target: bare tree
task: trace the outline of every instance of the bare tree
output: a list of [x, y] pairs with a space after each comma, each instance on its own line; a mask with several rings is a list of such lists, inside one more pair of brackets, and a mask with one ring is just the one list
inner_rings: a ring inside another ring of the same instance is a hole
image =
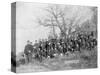
[[64, 11], [67, 10], [66, 7], [61, 8], [59, 5], [51, 5], [53, 6], [48, 6], [45, 10], [50, 14], [44, 19], [38, 19], [38, 24], [41, 25], [45, 26], [46, 27], [52, 27], [53, 32], [54, 34], [52, 35], [56, 36], [55, 27], [58, 27], [60, 30], [60, 35], [65, 38], [69, 37], [67, 36], [71, 34], [72, 30], [73, 29], [79, 27], [78, 23], [81, 19], [81, 18], [80, 16], [77, 20], [78, 14], [78, 12], [76, 12], [76, 14], [71, 18], [67, 18], [66, 13], [68, 11]]
[[50, 6], [45, 9], [49, 14], [49, 16], [45, 19], [40, 20], [42, 19], [38, 19], [38, 22], [39, 24], [44, 26], [47, 27], [49, 26], [50, 28], [51, 26], [54, 34], [52, 35], [56, 36], [55, 29], [55, 27], [58, 27], [60, 29], [61, 35], [61, 36], [66, 38], [66, 34], [67, 26], [66, 28], [67, 23], [66, 23], [64, 10], [60, 9], [61, 8], [57, 5], [52, 5], [54, 6]]

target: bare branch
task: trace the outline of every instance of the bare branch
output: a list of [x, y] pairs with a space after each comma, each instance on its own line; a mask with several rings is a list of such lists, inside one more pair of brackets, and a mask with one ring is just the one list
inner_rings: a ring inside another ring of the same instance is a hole
[[51, 23], [51, 20], [50, 19], [46, 19], [42, 21], [41, 19], [37, 19], [38, 24], [46, 27], [51, 26], [58, 26], [55, 24]]

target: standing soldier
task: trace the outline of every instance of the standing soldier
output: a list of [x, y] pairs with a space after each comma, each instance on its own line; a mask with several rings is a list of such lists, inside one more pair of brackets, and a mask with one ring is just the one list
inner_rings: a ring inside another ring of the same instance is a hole
[[31, 61], [32, 54], [33, 48], [32, 41], [31, 43], [28, 39], [27, 44], [25, 47], [24, 52], [25, 56], [26, 54], [26, 59], [28, 63]]

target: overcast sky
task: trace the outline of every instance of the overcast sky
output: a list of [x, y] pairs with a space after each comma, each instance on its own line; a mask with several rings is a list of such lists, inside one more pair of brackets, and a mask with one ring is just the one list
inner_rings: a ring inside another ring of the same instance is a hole
[[[42, 10], [48, 6], [48, 4], [36, 3], [31, 3], [21, 2], [17, 2], [16, 9], [16, 44], [17, 42], [16, 46], [16, 50], [18, 54], [19, 52], [23, 51], [27, 41], [28, 40], [32, 41], [34, 44], [34, 41], [39, 39], [46, 38], [47, 38], [50, 31], [50, 28], [46, 27], [40, 26], [36, 23], [36, 18], [45, 18], [45, 15], [48, 13], [44, 11], [45, 10]], [[71, 18], [75, 15], [77, 14], [78, 16], [75, 22], [80, 18], [82, 19], [78, 22], [80, 24], [87, 20], [91, 19], [91, 17], [93, 13], [89, 8], [90, 7], [78, 6], [66, 6], [70, 9], [68, 10], [67, 10], [64, 12], [68, 15], [65, 15], [70, 18]], [[62, 6], [64, 6], [63, 4]]]

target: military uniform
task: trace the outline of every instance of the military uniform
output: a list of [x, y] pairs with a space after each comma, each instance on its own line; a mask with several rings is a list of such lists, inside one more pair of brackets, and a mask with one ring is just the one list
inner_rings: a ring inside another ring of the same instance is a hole
[[33, 47], [31, 44], [27, 44], [25, 47], [24, 53], [25, 53], [27, 61], [30, 62], [31, 60], [32, 55]]

